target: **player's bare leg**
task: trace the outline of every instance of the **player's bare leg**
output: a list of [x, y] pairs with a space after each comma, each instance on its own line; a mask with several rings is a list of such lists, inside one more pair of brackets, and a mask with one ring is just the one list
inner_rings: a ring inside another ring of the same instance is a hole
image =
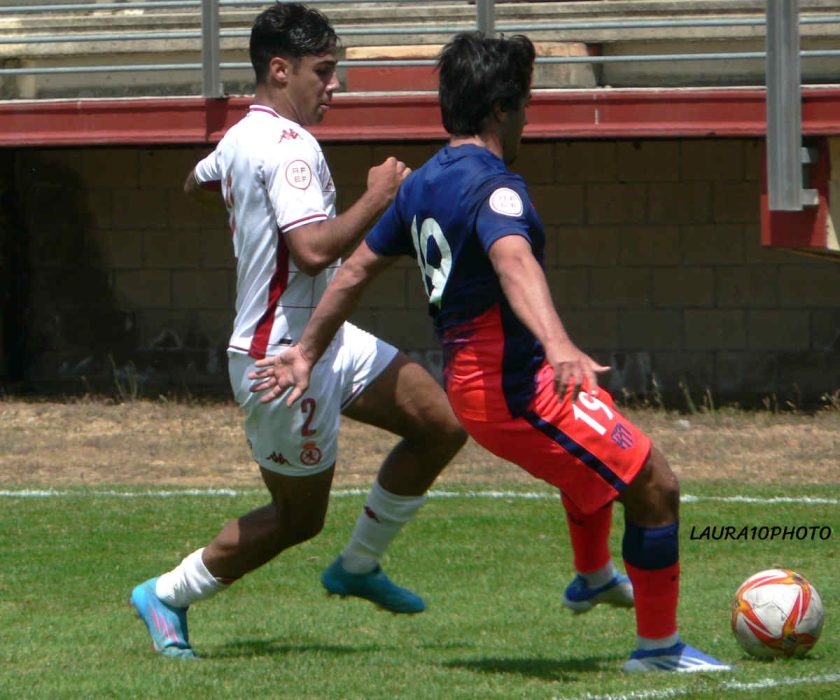
[[623, 551], [627, 572], [633, 584], [637, 626], [637, 647], [624, 667], [626, 671], [725, 671], [731, 668], [681, 641], [677, 626], [677, 610], [680, 571], [678, 533], [679, 483], [659, 449], [652, 447], [648, 459], [636, 477], [619, 498], [625, 509], [625, 528]]
[[419, 596], [392, 583], [380, 569], [379, 561], [390, 543], [422, 506], [427, 491], [439, 474], [466, 441], [466, 433], [457, 421], [441, 388], [426, 370], [400, 352], [391, 363], [344, 412], [348, 417], [390, 431], [402, 438], [385, 458], [349, 541], [339, 557], [324, 573], [321, 580], [329, 592], [344, 595], [358, 595], [394, 613], [418, 613], [426, 608]]
[[329, 494], [334, 472], [334, 466], [313, 476], [301, 477], [286, 476], [261, 468], [261, 475], [272, 497], [271, 503], [228, 522], [203, 552], [203, 560], [208, 569], [216, 578], [230, 581], [235, 580], [268, 562], [284, 550], [314, 537], [322, 530], [328, 506]]
[[262, 477], [271, 495], [271, 503], [228, 522], [210, 544], [190, 554], [174, 569], [135, 587], [131, 596], [131, 603], [148, 628], [155, 650], [168, 657], [196, 658], [188, 639], [187, 610], [190, 604], [213, 596], [247, 573], [268, 562], [282, 551], [317, 535], [323, 527], [334, 469], [330, 468], [309, 478], [284, 476], [261, 468]]
[[623, 504], [626, 518], [641, 526], [648, 527], [660, 527], [676, 522], [679, 515], [679, 482], [663, 454], [653, 445], [647, 462], [617, 500]]
[[343, 413], [348, 417], [386, 430], [403, 438], [383, 461], [378, 474], [378, 483], [391, 493], [403, 496], [418, 496], [426, 493], [440, 473], [466, 442], [467, 434], [456, 418], [441, 387], [424, 368], [400, 352], [389, 365]]

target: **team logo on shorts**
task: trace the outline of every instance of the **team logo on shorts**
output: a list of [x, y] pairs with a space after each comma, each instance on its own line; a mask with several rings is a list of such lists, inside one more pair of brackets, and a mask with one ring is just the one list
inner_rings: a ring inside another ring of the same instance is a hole
[[507, 187], [503, 187], [495, 190], [490, 196], [489, 203], [492, 210], [496, 213], [512, 217], [517, 217], [522, 215], [523, 211], [523, 202], [519, 195], [513, 190]]
[[312, 173], [308, 164], [302, 160], [295, 160], [288, 164], [285, 173], [287, 182], [293, 187], [304, 190], [308, 188], [311, 183], [312, 177]]
[[634, 441], [632, 434], [623, 424], [617, 423], [611, 434], [611, 438], [621, 449], [628, 449], [633, 447]]
[[304, 443], [300, 456], [301, 463], [307, 466], [313, 466], [319, 463], [322, 458], [322, 453], [315, 442]]

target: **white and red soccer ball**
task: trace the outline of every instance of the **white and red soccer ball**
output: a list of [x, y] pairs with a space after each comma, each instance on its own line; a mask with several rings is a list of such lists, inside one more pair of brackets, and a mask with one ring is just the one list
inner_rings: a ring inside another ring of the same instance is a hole
[[738, 589], [731, 603], [731, 624], [734, 635], [741, 646], [750, 654], [758, 658], [801, 657], [808, 653], [818, 640], [823, 625], [824, 613], [822, 601], [817, 591], [806, 578], [792, 570], [778, 568], [761, 571], [748, 578]]

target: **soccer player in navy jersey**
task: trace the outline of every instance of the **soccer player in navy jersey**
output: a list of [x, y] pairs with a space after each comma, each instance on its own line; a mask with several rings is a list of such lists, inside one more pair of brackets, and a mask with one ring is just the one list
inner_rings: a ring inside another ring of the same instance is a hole
[[[583, 613], [599, 602], [636, 607], [637, 646], [623, 668], [628, 671], [717, 671], [731, 668], [681, 641], [676, 620], [679, 580], [678, 533], [679, 485], [667, 462], [646, 436], [616, 409], [611, 396], [597, 385], [597, 374], [608, 370], [574, 345], [554, 307], [541, 263], [546, 236], [523, 179], [507, 169], [517, 156], [524, 127], [535, 54], [531, 41], [523, 36], [497, 39], [469, 33], [457, 35], [443, 50], [438, 64], [443, 125], [451, 137], [448, 144], [404, 181], [394, 202], [332, 281], [297, 344], [282, 355], [257, 362], [252, 391], [261, 392], [266, 403], [282, 396], [290, 406], [308, 386], [311, 369], [374, 276], [405, 254], [417, 260], [429, 299], [429, 309], [445, 354], [445, 390], [456, 415], [473, 438], [488, 449], [560, 489], [566, 510], [578, 574], [564, 593], [564, 606]], [[611, 562], [607, 539], [615, 500], [625, 507], [623, 556], [633, 589]]]

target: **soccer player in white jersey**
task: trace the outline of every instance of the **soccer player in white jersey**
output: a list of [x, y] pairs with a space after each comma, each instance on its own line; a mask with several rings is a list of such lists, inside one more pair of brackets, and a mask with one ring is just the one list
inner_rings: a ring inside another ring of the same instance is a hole
[[434, 479], [464, 443], [466, 435], [451, 410], [442, 389], [426, 371], [390, 345], [347, 323], [314, 371], [311, 387], [302, 401], [290, 408], [283, 402], [263, 403], [248, 390], [255, 361], [296, 342], [345, 253], [359, 243], [369, 224], [390, 204], [409, 169], [394, 157], [369, 170], [366, 192], [346, 211], [336, 216], [334, 182], [316, 139], [304, 128], [322, 121], [336, 89], [336, 35], [325, 16], [298, 3], [277, 3], [255, 18], [249, 49], [256, 76], [255, 100], [247, 115], [229, 130], [212, 154], [197, 164], [184, 185], [187, 193], [223, 199], [228, 212], [237, 264], [236, 317], [228, 351], [231, 385], [243, 412], [246, 434], [272, 502], [226, 524], [208, 545], [192, 553], [170, 571], [134, 587], [130, 601], [148, 629], [156, 650], [166, 656], [195, 658], [188, 636], [186, 612], [190, 604], [210, 597], [286, 549], [314, 537], [323, 527], [336, 458], [336, 443], [340, 413], [387, 430], [402, 438], [384, 461], [347, 545], [321, 576], [328, 593], [361, 597], [395, 613], [419, 613], [426, 607], [421, 597], [391, 582], [378, 563], [388, 545], [421, 506]]

